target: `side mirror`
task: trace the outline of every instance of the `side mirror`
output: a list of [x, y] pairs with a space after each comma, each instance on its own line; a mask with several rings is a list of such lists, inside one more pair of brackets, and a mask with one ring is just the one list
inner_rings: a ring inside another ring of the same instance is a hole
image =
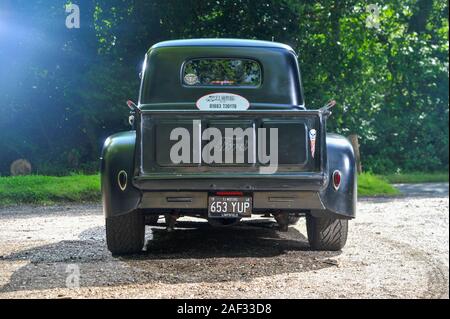
[[332, 114], [331, 109], [336, 105], [336, 101], [334, 100], [330, 100], [326, 105], [321, 108], [320, 109], [321, 113], [322, 111], [325, 116], [330, 116]]
[[139, 108], [138, 107], [133, 101], [129, 100], [127, 101], [127, 105], [130, 110], [130, 115], [128, 121], [132, 128], [135, 128], [135, 114], [140, 112]]
[[127, 104], [128, 108], [133, 112], [136, 112], [138, 109], [138, 107], [133, 101], [129, 100], [128, 99]]

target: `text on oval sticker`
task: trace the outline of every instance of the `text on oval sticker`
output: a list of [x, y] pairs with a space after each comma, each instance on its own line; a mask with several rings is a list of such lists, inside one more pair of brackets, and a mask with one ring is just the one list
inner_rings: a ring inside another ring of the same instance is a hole
[[234, 111], [247, 110], [250, 105], [249, 101], [242, 96], [230, 93], [214, 93], [203, 96], [199, 99], [196, 104], [199, 109], [205, 111]]

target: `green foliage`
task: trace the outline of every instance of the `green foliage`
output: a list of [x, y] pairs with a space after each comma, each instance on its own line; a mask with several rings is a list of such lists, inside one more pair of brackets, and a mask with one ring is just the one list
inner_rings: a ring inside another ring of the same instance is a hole
[[398, 195], [399, 191], [388, 183], [388, 182], [381, 178], [368, 173], [364, 173], [358, 176], [358, 196], [364, 197], [369, 196], [389, 196]]
[[[35, 175], [29, 176], [7, 177], [0, 177], [0, 206], [11, 205], [29, 204], [36, 205], [49, 205], [58, 203], [75, 202], [99, 202], [101, 197], [100, 186], [100, 179], [99, 175], [83, 175], [79, 174], [75, 175], [60, 177]], [[387, 183], [384, 179], [370, 174], [361, 174], [358, 179], [358, 192], [359, 196], [380, 196], [395, 195], [399, 192]]]
[[[448, 2], [436, 0], [383, 0], [375, 2], [379, 7], [379, 29], [366, 24], [370, 14], [367, 10], [374, 0], [326, 0], [318, 2], [291, 0], [193, 0], [141, 1], [103, 0], [85, 1], [81, 6], [81, 30], [69, 30], [63, 27], [65, 17], [62, 3], [58, 0], [36, 1], [16, 0], [15, 10], [0, 8], [0, 12], [16, 12], [11, 19], [2, 20], [4, 26], [21, 20], [20, 32], [7, 39], [7, 51], [0, 49], [0, 61], [9, 61], [0, 67], [0, 96], [4, 106], [0, 107], [0, 173], [8, 174], [10, 162], [19, 158], [29, 159], [38, 172], [56, 173], [85, 170], [86, 163], [97, 162], [102, 143], [109, 134], [128, 129], [125, 102], [129, 98], [136, 100], [139, 87], [139, 74], [144, 54], [151, 45], [162, 40], [215, 37], [273, 40], [289, 44], [298, 52], [304, 85], [307, 108], [317, 108], [333, 97], [338, 103], [328, 123], [329, 129], [345, 135], [359, 134], [363, 170], [376, 173], [404, 171], [435, 171], [448, 170], [449, 155], [448, 130], [449, 111], [448, 40]], [[13, 52], [3, 58], [1, 54]]]
[[97, 201], [101, 198], [100, 187], [100, 177], [97, 175], [73, 175], [64, 177], [42, 176], [0, 177], [0, 205], [37, 204], [41, 205], [52, 204], [60, 202], [88, 202]]
[[447, 172], [425, 173], [419, 172], [411, 173], [401, 174], [391, 174], [382, 176], [378, 176], [381, 178], [392, 184], [399, 183], [397, 184], [406, 183], [432, 183], [445, 182], [449, 182], [449, 173]]

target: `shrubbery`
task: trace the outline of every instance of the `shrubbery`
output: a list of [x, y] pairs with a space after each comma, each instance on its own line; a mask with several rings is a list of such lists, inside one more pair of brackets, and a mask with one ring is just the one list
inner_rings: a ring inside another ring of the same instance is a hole
[[[379, 0], [379, 29], [367, 24], [368, 13], [366, 9], [373, 1], [347, 1], [329, 0], [317, 2], [282, 0], [232, 0], [210, 1], [180, 0], [130, 2], [102, 0], [85, 2], [82, 6], [82, 28], [76, 31], [63, 28], [64, 18], [60, 0], [50, 0], [45, 3], [17, 0], [9, 20], [2, 21], [6, 27], [19, 20], [28, 33], [17, 35], [8, 40], [7, 63], [0, 69], [0, 151], [0, 174], [7, 175], [12, 161], [21, 158], [29, 159], [36, 173], [61, 175], [71, 171], [93, 171], [97, 169], [101, 146], [106, 137], [114, 132], [128, 129], [125, 100], [136, 99], [139, 86], [138, 76], [144, 54], [152, 44], [166, 39], [205, 37], [235, 37], [277, 41], [289, 44], [299, 53], [307, 108], [318, 108], [333, 97], [338, 103], [329, 122], [329, 129], [346, 135], [357, 134], [361, 137], [361, 154], [364, 170], [378, 173], [405, 171], [448, 171], [449, 152], [448, 135], [448, 3], [436, 0]], [[43, 33], [48, 41], [39, 47], [34, 40]]]

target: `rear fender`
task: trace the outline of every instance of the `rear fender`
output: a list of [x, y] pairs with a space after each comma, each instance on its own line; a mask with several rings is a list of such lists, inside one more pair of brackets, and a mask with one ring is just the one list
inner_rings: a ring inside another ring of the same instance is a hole
[[[335, 134], [327, 134], [326, 142], [327, 146], [328, 168], [328, 184], [326, 188], [320, 192], [321, 199], [326, 209], [325, 211], [314, 211], [312, 215], [334, 215], [339, 218], [354, 218], [356, 213], [357, 191], [357, 182], [356, 163], [353, 148], [349, 141], [345, 137]], [[341, 171], [342, 177], [342, 181], [340, 187], [336, 190], [333, 185], [332, 178], [333, 172], [337, 170]]]
[[136, 131], [129, 131], [116, 134], [107, 138], [103, 147], [101, 159], [101, 182], [103, 206], [104, 213], [106, 217], [111, 217], [126, 214], [138, 208], [141, 198], [141, 192], [133, 186], [132, 180], [134, 175], [134, 162], [136, 139]]

